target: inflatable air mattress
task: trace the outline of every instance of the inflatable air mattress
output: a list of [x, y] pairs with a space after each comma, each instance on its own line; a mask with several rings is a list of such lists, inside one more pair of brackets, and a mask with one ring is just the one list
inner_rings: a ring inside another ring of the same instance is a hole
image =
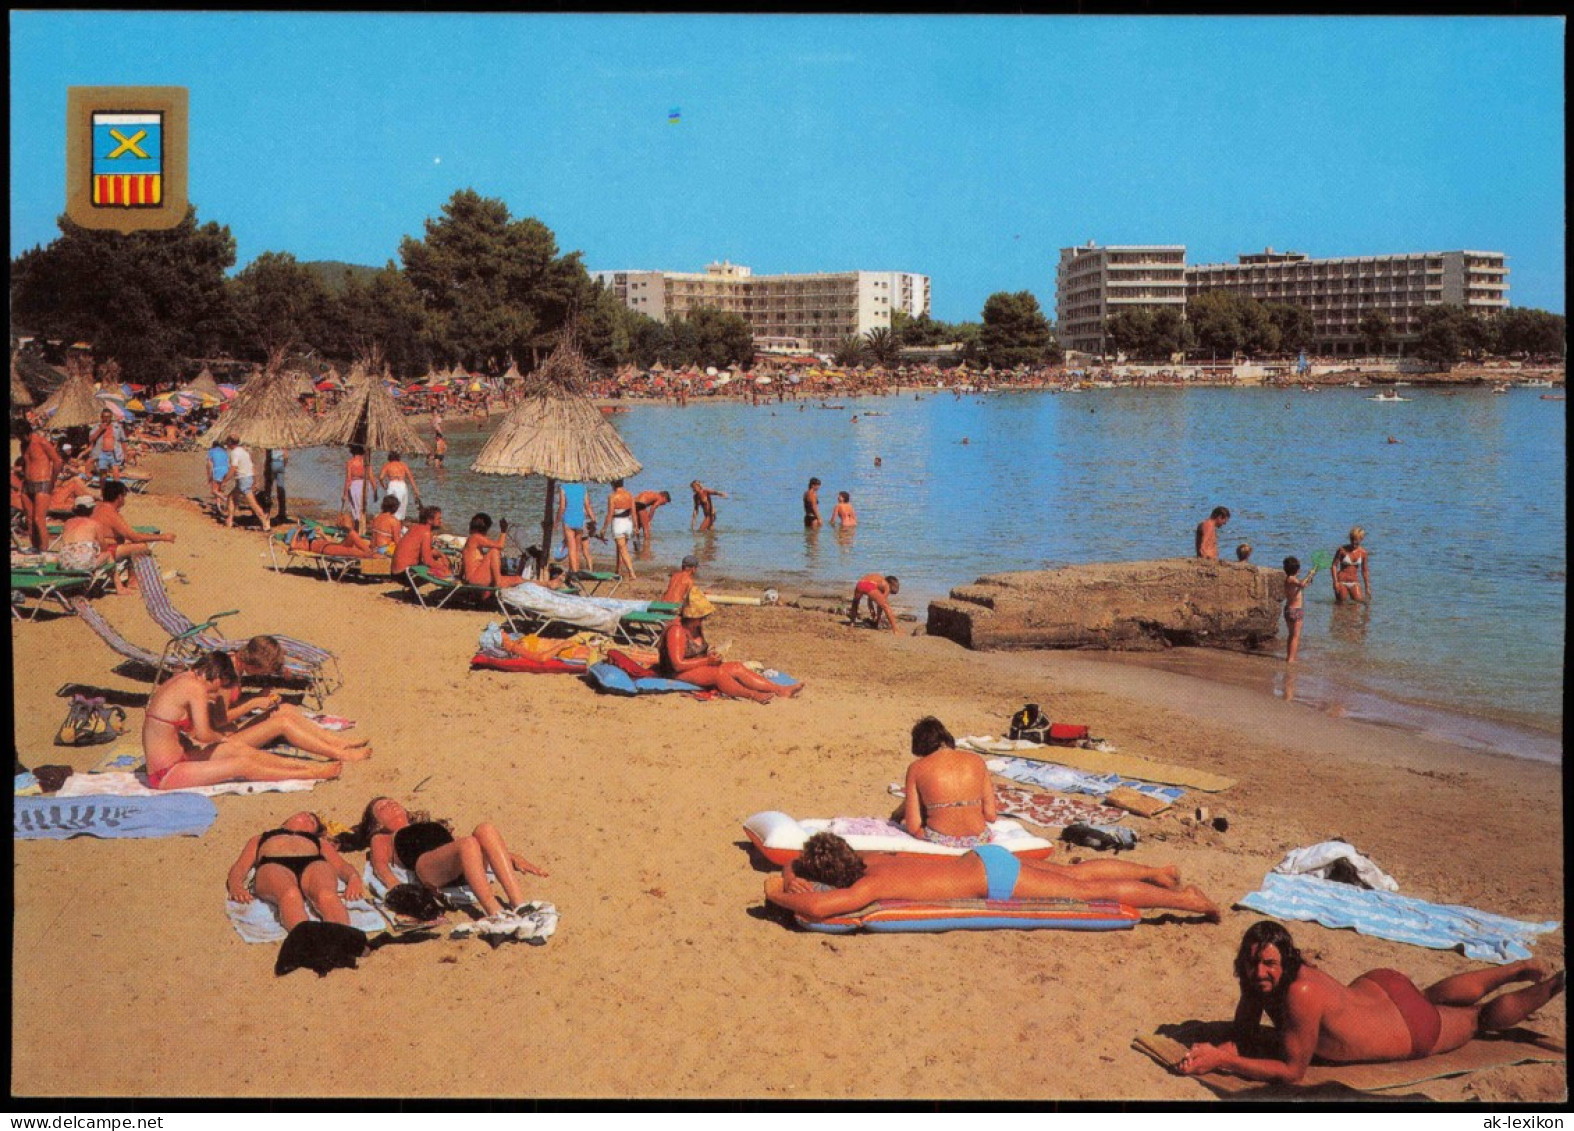
[[825, 933], [846, 934], [858, 931], [881, 932], [939, 932], [955, 930], [1046, 929], [1097, 931], [1130, 929], [1140, 921], [1140, 912], [1128, 906], [1107, 901], [1045, 900], [993, 900], [981, 899], [932, 902], [896, 900], [878, 901], [859, 911], [818, 920], [795, 915], [796, 922], [805, 929]]

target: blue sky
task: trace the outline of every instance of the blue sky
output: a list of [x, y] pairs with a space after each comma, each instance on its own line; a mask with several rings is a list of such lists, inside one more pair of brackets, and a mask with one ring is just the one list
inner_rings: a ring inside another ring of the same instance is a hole
[[1324, 256], [1471, 248], [1508, 253], [1512, 303], [1564, 312], [1563, 21], [1537, 18], [1159, 18], [426, 15], [11, 12], [12, 254], [54, 239], [65, 200], [65, 88], [74, 85], [185, 85], [191, 90], [191, 194], [200, 218], [229, 225], [243, 265], [263, 251], [380, 265], [458, 188], [471, 187], [545, 223], [592, 268], [696, 270], [721, 257], [765, 273], [856, 269], [915, 271], [931, 275], [936, 317], [974, 320], [992, 291], [1029, 289], [1052, 311], [1058, 249], [1078, 243], [1185, 243], [1189, 262], [1219, 262], [1269, 245]]

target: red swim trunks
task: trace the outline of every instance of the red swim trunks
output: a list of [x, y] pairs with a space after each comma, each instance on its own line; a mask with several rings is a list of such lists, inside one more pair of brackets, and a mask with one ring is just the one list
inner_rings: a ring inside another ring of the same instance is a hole
[[1374, 982], [1394, 1004], [1399, 1011], [1410, 1034], [1412, 1046], [1410, 1058], [1415, 1059], [1429, 1055], [1437, 1043], [1441, 1029], [1441, 1017], [1436, 1006], [1430, 1002], [1405, 974], [1391, 969], [1377, 969], [1362, 975], [1362, 979]]
[[855, 593], [864, 595], [873, 596], [877, 594], [878, 590], [875, 583], [862, 580], [855, 585]]

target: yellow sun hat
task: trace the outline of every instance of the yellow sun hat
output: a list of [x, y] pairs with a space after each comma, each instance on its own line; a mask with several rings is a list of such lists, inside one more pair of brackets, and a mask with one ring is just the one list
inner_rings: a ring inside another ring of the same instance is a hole
[[686, 619], [701, 619], [710, 615], [716, 611], [715, 607], [702, 591], [696, 587], [690, 589], [679, 614]]

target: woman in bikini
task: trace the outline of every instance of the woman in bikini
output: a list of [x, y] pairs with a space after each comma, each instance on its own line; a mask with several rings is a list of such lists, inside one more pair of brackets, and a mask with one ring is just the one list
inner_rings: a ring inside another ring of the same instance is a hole
[[371, 520], [368, 531], [371, 549], [376, 553], [391, 557], [398, 541], [404, 532], [404, 525], [397, 514], [399, 507], [399, 499], [389, 496], [384, 498], [379, 514]]
[[1334, 554], [1330, 573], [1336, 603], [1343, 603], [1347, 598], [1356, 602], [1368, 601], [1370, 594], [1368, 553], [1362, 545], [1365, 533], [1364, 529], [1358, 526], [1351, 529], [1348, 543], [1338, 548]]
[[351, 454], [346, 466], [345, 477], [340, 505], [350, 513], [358, 530], [363, 521], [367, 505], [376, 498], [376, 480], [368, 475], [368, 469], [364, 446], [350, 445], [349, 450]]
[[803, 684], [778, 685], [740, 663], [723, 661], [712, 652], [704, 636], [703, 619], [715, 612], [714, 606], [700, 591], [691, 588], [678, 617], [664, 632], [660, 650], [660, 668], [664, 675], [706, 688], [713, 688], [730, 697], [749, 699], [761, 704], [770, 703], [774, 698], [795, 696], [802, 690]]
[[[248, 840], [229, 872], [226, 885], [230, 899], [240, 903], [250, 903], [254, 894], [274, 908], [283, 927], [289, 931], [308, 918], [308, 903], [322, 921], [349, 925], [348, 913], [338, 891], [338, 878], [345, 882], [344, 898], [354, 901], [364, 896], [361, 878], [325, 836], [322, 823], [315, 813], [301, 812], [291, 816], [280, 825]], [[249, 888], [246, 876], [254, 871]]]
[[339, 519], [343, 532], [341, 539], [334, 541], [322, 536], [320, 531], [315, 533], [304, 525], [295, 527], [290, 536], [290, 549], [299, 552], [306, 552], [336, 557], [370, 558], [376, 555], [374, 545], [356, 531], [351, 516], [342, 512]]
[[831, 525], [846, 530], [857, 526], [857, 517], [850, 500], [850, 493], [842, 490], [838, 495], [838, 501], [833, 510], [831, 520]]
[[[363, 760], [373, 754], [369, 741], [351, 742], [312, 723], [275, 693], [239, 702], [240, 682], [232, 659], [225, 653], [213, 653], [155, 690], [147, 705], [143, 736], [148, 784], [155, 789], [175, 789], [240, 780], [330, 779], [339, 776], [343, 762]], [[263, 749], [281, 739], [300, 750], [331, 760], [326, 763], [290, 758]], [[266, 711], [263, 719], [243, 726], [236, 722], [256, 709]]]
[[[911, 749], [916, 760], [908, 768], [900, 817], [909, 835], [947, 847], [972, 849], [992, 842], [991, 824], [997, 819], [997, 801], [984, 760], [974, 752], [957, 750], [953, 736], [939, 719], [929, 715], [914, 725], [911, 734]], [[1070, 866], [1035, 860], [1035, 866], [1073, 880], [1139, 881], [1172, 891], [1180, 889], [1181, 879], [1177, 866], [1153, 867], [1119, 860], [1090, 860]]]
[[[394, 799], [380, 796], [368, 804], [356, 829], [337, 838], [337, 847], [345, 851], [368, 851], [374, 875], [389, 889], [401, 882], [390, 866], [396, 863], [419, 882], [435, 890], [462, 880], [473, 890], [489, 920], [501, 921], [513, 916], [524, 901], [522, 890], [514, 872], [544, 877], [549, 873], [508, 849], [496, 826], [486, 821], [476, 827], [471, 835], [455, 838], [446, 823], [429, 819], [426, 814], [412, 814]], [[507, 908], [496, 898], [488, 880], [488, 869], [504, 891]]]
[[633, 494], [627, 490], [622, 479], [614, 479], [608, 502], [606, 524], [616, 543], [616, 570], [623, 579], [632, 581], [636, 577], [629, 549], [629, 543], [635, 532], [635, 500]]

